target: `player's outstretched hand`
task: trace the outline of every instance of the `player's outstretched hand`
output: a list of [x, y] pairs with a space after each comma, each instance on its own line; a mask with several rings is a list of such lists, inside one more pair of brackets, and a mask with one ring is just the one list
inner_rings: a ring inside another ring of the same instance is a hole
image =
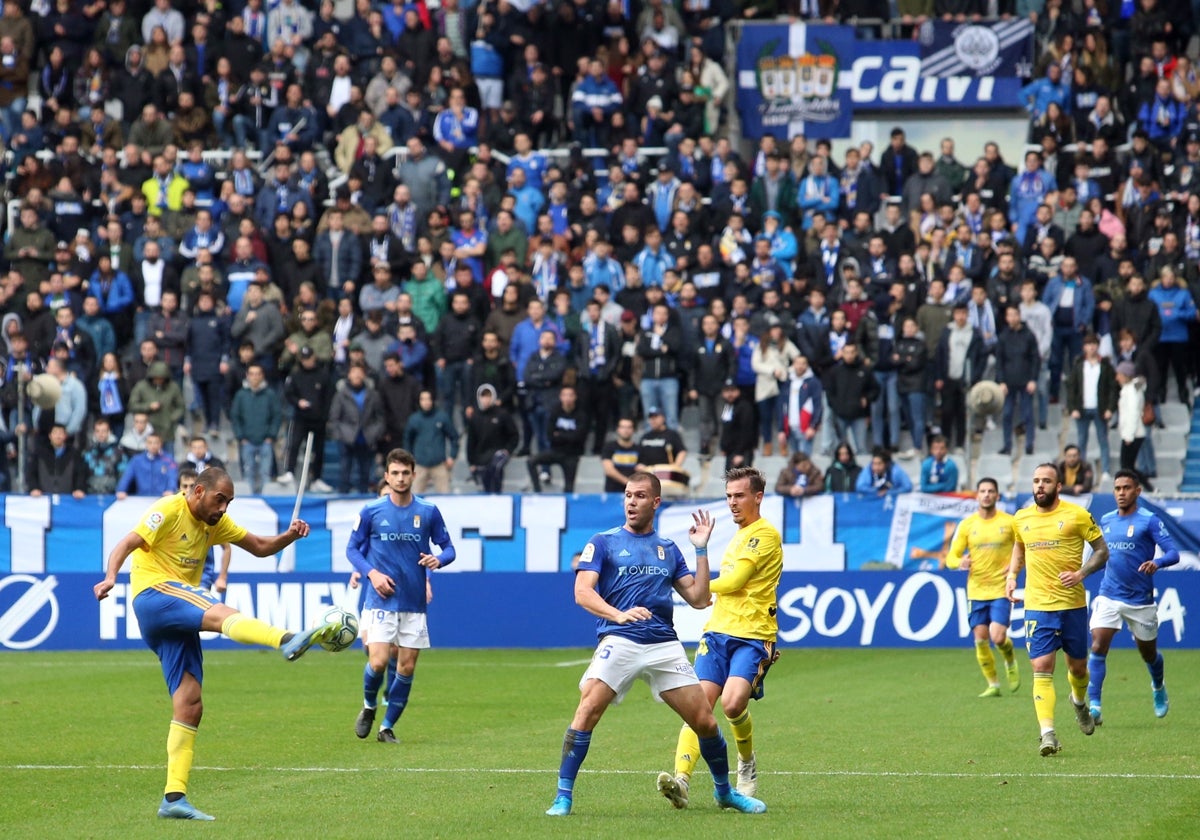
[[428, 569], [435, 570], [441, 567], [441, 561], [437, 556], [425, 553], [420, 553], [419, 565], [420, 565]]
[[115, 581], [106, 578], [94, 586], [94, 593], [97, 600], [100, 601], [104, 600], [115, 585]]
[[361, 578], [361, 574], [356, 570], [352, 572], [348, 583], [349, 589], [358, 589]]
[[700, 509], [693, 513], [693, 524], [689, 529], [689, 539], [693, 546], [699, 548], [706, 548], [716, 522], [711, 513], [705, 509]]
[[645, 607], [638, 606], [622, 612], [616, 618], [617, 623], [622, 625], [652, 618], [652, 613]]
[[291, 523], [287, 533], [293, 537], [293, 540], [308, 537], [310, 530], [310, 526], [305, 521], [298, 519], [294, 519]]

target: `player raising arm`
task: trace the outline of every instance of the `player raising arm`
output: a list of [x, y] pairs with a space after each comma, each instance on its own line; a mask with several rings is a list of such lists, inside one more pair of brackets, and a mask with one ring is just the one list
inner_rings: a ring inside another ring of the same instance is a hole
[[[430, 647], [427, 619], [427, 573], [451, 563], [457, 555], [438, 507], [411, 493], [415, 469], [414, 456], [402, 449], [392, 449], [385, 458], [385, 474], [389, 492], [367, 504], [360, 513], [346, 549], [347, 559], [370, 585], [365, 587], [363, 622], [369, 659], [363, 674], [363, 707], [355, 721], [355, 734], [360, 738], [368, 737], [376, 715], [376, 700], [394, 645], [397, 652], [395, 675], [386, 690], [387, 710], [376, 737], [383, 743], [397, 743], [393, 729], [408, 703], [419, 652]], [[432, 542], [441, 548], [437, 555], [430, 553]]]
[[186, 796], [197, 730], [202, 714], [203, 659], [199, 632], [220, 632], [237, 642], [279, 648], [289, 662], [299, 658], [314, 644], [327, 639], [341, 626], [336, 623], [322, 624], [298, 635], [241, 614], [200, 588], [203, 565], [212, 546], [229, 542], [259, 557], [271, 556], [309, 533], [309, 526], [302, 520], [293, 520], [287, 532], [270, 538], [249, 533], [224, 514], [234, 496], [233, 482], [224, 470], [212, 466], [199, 475], [189, 493], [160, 498], [145, 513], [134, 530], [121, 539], [108, 556], [106, 577], [93, 588], [98, 601], [108, 596], [127, 557], [133, 555], [130, 588], [134, 611], [146, 644], [158, 655], [172, 700], [173, 715], [167, 741], [167, 783], [157, 816], [166, 818], [208, 820], [215, 819], [193, 807]]
[[[1109, 552], [1100, 530], [1088, 510], [1060, 499], [1061, 479], [1055, 464], [1043, 464], [1034, 469], [1033, 481], [1033, 504], [1018, 511], [1014, 518], [1014, 545], [1006, 585], [1006, 595], [1014, 604], [1018, 575], [1023, 567], [1029, 567], [1024, 593], [1026, 642], [1033, 670], [1033, 699], [1041, 730], [1038, 752], [1044, 757], [1056, 754], [1062, 748], [1054, 729], [1055, 688], [1052, 681], [1058, 649], [1062, 650], [1067, 660], [1071, 699], [1081, 731], [1088, 736], [1096, 727], [1089, 712], [1085, 694], [1088, 683], [1086, 594], [1080, 580], [1106, 564]], [[1080, 566], [1085, 543], [1092, 547], [1093, 555]]]
[[[780, 532], [759, 514], [766, 483], [760, 471], [742, 466], [725, 473], [726, 501], [738, 530], [724, 552], [719, 577], [711, 581], [710, 590], [716, 597], [714, 610], [706, 625], [695, 659], [695, 669], [710, 709], [719, 700], [733, 733], [738, 754], [737, 790], [748, 797], [757, 795], [757, 772], [749, 700], [763, 697], [763, 684], [768, 670], [779, 655], [775, 647], [777, 631], [776, 592], [782, 572], [782, 550]], [[685, 722], [678, 738], [674, 775], [663, 772], [658, 777], [658, 790], [677, 808], [687, 808], [690, 780], [700, 749], [695, 731]]]
[[[1138, 504], [1141, 491], [1140, 477], [1134, 470], [1122, 469], [1115, 474], [1113, 492], [1118, 508], [1103, 516], [1099, 524], [1110, 553], [1098, 595], [1092, 602], [1091, 630], [1092, 642], [1089, 664], [1090, 681], [1088, 687], [1089, 710], [1097, 725], [1101, 723], [1101, 693], [1106, 674], [1106, 656], [1114, 636], [1124, 620], [1134, 636], [1137, 647], [1150, 673], [1154, 710], [1157, 717], [1164, 717], [1170, 708], [1164, 681], [1164, 662], [1156, 643], [1158, 627], [1157, 607], [1154, 600], [1153, 574], [1158, 570], [1179, 563], [1180, 556], [1173, 539], [1158, 516]], [[1155, 560], [1156, 547], [1162, 549], [1162, 555]]]
[[636, 677], [647, 681], [654, 696], [669, 705], [699, 735], [699, 749], [713, 775], [717, 805], [747, 813], [765, 812], [764, 803], [733, 790], [729, 783], [727, 745], [673, 626], [672, 588], [693, 608], [707, 607], [710, 597], [707, 545], [713, 522], [705, 510], [695, 514], [689, 537], [697, 553], [697, 572], [693, 576], [675, 542], [657, 535], [653, 526], [655, 513], [661, 502], [661, 485], [656, 475], [635, 471], [626, 484], [624, 498], [626, 520], [624, 526], [597, 534], [585, 545], [576, 574], [574, 591], [576, 603], [597, 617], [598, 646], [580, 684], [581, 698], [563, 741], [556, 797], [547, 814], [554, 817], [571, 814], [575, 780], [589, 749], [592, 733], [608, 706], [620, 702]]
[[967, 595], [970, 602], [969, 625], [972, 629], [977, 660], [989, 686], [978, 696], [982, 698], [1001, 696], [995, 660], [989, 643], [994, 644], [1004, 657], [1008, 689], [1015, 692], [1020, 687], [1020, 674], [1016, 663], [1013, 645], [1008, 636], [1012, 605], [1005, 593], [1005, 575], [1011, 559], [1014, 541], [1012, 516], [997, 507], [998, 485], [995, 479], [986, 476], [977, 483], [978, 511], [964, 519], [956, 530], [946, 560], [946, 566], [951, 569], [960, 568], [968, 572]]

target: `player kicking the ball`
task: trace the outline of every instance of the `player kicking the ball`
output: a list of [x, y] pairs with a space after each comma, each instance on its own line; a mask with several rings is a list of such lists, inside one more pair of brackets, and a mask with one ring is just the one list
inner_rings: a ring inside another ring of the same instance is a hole
[[994, 644], [1004, 658], [1008, 689], [1014, 692], [1020, 687], [1020, 675], [1012, 642], [1008, 637], [1012, 604], [1005, 596], [1005, 576], [1009, 566], [1014, 541], [1012, 516], [997, 507], [998, 485], [995, 479], [986, 476], [977, 483], [978, 511], [964, 519], [956, 530], [946, 560], [946, 566], [951, 569], [961, 568], [968, 572], [967, 595], [970, 603], [969, 624], [973, 632], [976, 657], [988, 686], [978, 697], [985, 698], [1002, 696], [996, 665], [990, 644]]
[[[395, 676], [386, 690], [387, 708], [376, 737], [379, 742], [397, 743], [393, 729], [408, 703], [419, 652], [430, 646], [427, 622], [427, 573], [451, 563], [457, 556], [439, 509], [411, 492], [415, 468], [414, 456], [402, 449], [392, 449], [385, 458], [385, 477], [390, 492], [363, 507], [347, 545], [346, 554], [353, 567], [371, 584], [365, 588], [363, 620], [369, 660], [363, 674], [363, 707], [355, 722], [355, 735], [366, 739], [375, 720], [377, 698], [394, 645], [397, 651]], [[437, 555], [429, 553], [431, 541], [441, 548]]]
[[661, 485], [654, 474], [637, 472], [629, 477], [624, 496], [626, 519], [625, 526], [597, 534], [586, 545], [579, 562], [574, 589], [576, 603], [597, 617], [599, 642], [590, 665], [580, 681], [581, 699], [563, 741], [556, 798], [546, 814], [561, 817], [571, 814], [575, 780], [589, 748], [593, 730], [608, 707], [621, 701], [636, 678], [646, 679], [655, 697], [668, 704], [699, 736], [699, 751], [707, 763], [714, 781], [717, 805], [745, 813], [765, 813], [766, 804], [730, 788], [726, 742], [673, 627], [672, 588], [693, 608], [707, 607], [710, 597], [707, 545], [714, 524], [706, 511], [696, 512], [689, 534], [697, 555], [697, 572], [693, 576], [676, 544], [654, 532], [654, 515], [661, 502]]
[[[1092, 603], [1088, 696], [1090, 711], [1097, 725], [1101, 723], [1101, 693], [1106, 674], [1106, 656], [1113, 638], [1124, 620], [1134, 636], [1138, 650], [1150, 673], [1155, 715], [1161, 718], [1168, 713], [1169, 705], [1164, 680], [1164, 662], [1156, 644], [1158, 626], [1157, 607], [1154, 601], [1153, 576], [1157, 570], [1179, 563], [1180, 556], [1173, 539], [1158, 516], [1138, 505], [1141, 489], [1140, 479], [1136, 471], [1124, 469], [1117, 472], [1112, 490], [1118, 507], [1101, 518], [1099, 525], [1109, 549], [1109, 555], [1099, 593]], [[1156, 547], [1161, 548], [1163, 555], [1155, 559]]]
[[240, 614], [200, 587], [205, 560], [212, 546], [230, 542], [261, 558], [274, 554], [309, 534], [309, 525], [295, 519], [285, 533], [270, 538], [251, 534], [224, 515], [235, 494], [232, 481], [226, 471], [212, 466], [199, 475], [189, 492], [161, 498], [144, 514], [135, 529], [120, 540], [109, 555], [106, 577], [93, 588], [98, 601], [108, 596], [127, 557], [133, 555], [130, 590], [134, 611], [146, 644], [158, 655], [172, 700], [173, 715], [167, 741], [167, 782], [158, 817], [212, 821], [213, 817], [196, 809], [186, 797], [197, 732], [202, 713], [203, 662], [200, 631], [220, 632], [239, 643], [278, 647], [290, 662], [341, 628], [337, 623], [321, 624], [299, 635]]
[[[717, 596], [695, 657], [695, 669], [710, 708], [719, 700], [732, 729], [738, 754], [737, 791], [749, 797], [757, 794], [757, 769], [749, 701], [762, 698], [766, 672], [779, 655], [774, 645], [777, 637], [776, 594], [782, 571], [781, 533], [759, 514], [766, 484], [763, 475], [754, 468], [733, 468], [725, 474], [726, 502], [738, 530], [724, 552], [719, 575], [710, 585], [710, 591]], [[696, 732], [685, 722], [678, 739], [674, 774], [660, 773], [657, 788], [677, 808], [687, 808], [690, 779], [700, 750]]]

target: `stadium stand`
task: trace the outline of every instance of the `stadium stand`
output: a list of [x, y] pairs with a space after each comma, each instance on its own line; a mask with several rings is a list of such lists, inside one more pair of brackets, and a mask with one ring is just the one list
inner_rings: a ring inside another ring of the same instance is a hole
[[[511, 456], [503, 489], [527, 490], [525, 456], [569, 444], [576, 415], [559, 410], [559, 387], [573, 385], [596, 432], [579, 460], [576, 493], [612, 488], [599, 456], [620, 415], [633, 417], [646, 447], [618, 446], [614, 464], [644, 463], [694, 494], [715, 494], [728, 457], [753, 457], [773, 480], [799, 445], [825, 470], [838, 441], [853, 438], [859, 463], [884, 446], [917, 484], [933, 435], [947, 434], [961, 487], [987, 473], [1014, 490], [1089, 427], [1098, 488], [1118, 466], [1125, 432], [1145, 433], [1136, 466], [1162, 490], [1200, 491], [1200, 432], [1191, 413], [1200, 347], [1200, 82], [1194, 10], [1177, 2], [1075, 3], [777, 3], [773, 0], [482, 2], [304, 0], [5, 2], [0, 22], [0, 121], [7, 189], [0, 309], [5, 345], [0, 489], [36, 490], [52, 424], [63, 424], [94, 485], [145, 447], [146, 421], [167, 438], [166, 457], [185, 462], [198, 435], [238, 473], [244, 443], [272, 442], [268, 493], [293, 490], [301, 432], [319, 432], [313, 491], [346, 487], [347, 467], [402, 444], [421, 389], [462, 435], [456, 450], [427, 452], [431, 464], [454, 454], [453, 491], [475, 492], [472, 475]], [[873, 37], [914, 38], [930, 18], [966, 20], [1018, 14], [1035, 21], [1027, 157], [1009, 164], [996, 149], [912, 149], [899, 126], [882, 153], [805, 138], [729, 137], [734, 96], [723, 26], [737, 19], [844, 22]], [[1009, 383], [1005, 412], [968, 414], [966, 391], [979, 380]], [[61, 379], [64, 395], [53, 409], [36, 407], [24, 384], [45, 369]], [[150, 368], [161, 361], [185, 396], [182, 411], [165, 410]], [[251, 365], [263, 366], [268, 400], [236, 399]], [[112, 462], [89, 420], [106, 417], [124, 455]], [[1110, 380], [1123, 361], [1133, 365], [1129, 403]], [[1096, 335], [1102, 362], [1077, 362], [1087, 335]], [[644, 425], [656, 407], [679, 442]], [[368, 371], [364, 390], [346, 386], [349, 366]], [[483, 385], [492, 385], [499, 408], [476, 403]], [[1020, 327], [1006, 324], [1005, 306], [1020, 301]], [[857, 345], [864, 368], [845, 363], [845, 344]], [[1096, 430], [1107, 437], [1110, 461], [1101, 464]]]

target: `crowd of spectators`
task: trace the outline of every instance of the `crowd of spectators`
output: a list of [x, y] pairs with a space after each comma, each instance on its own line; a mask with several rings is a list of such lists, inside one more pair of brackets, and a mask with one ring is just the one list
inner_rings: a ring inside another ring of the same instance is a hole
[[[925, 18], [1027, 13], [1037, 22], [1037, 79], [1027, 87], [1033, 149], [1014, 168], [990, 142], [976, 159], [959, 160], [953, 139], [918, 152], [898, 127], [880, 154], [867, 142], [834, 157], [829, 140], [763, 138], [745, 155], [725, 130], [732, 89], [723, 68], [725, 20], [776, 15], [774, 1], [488, 3], [261, 0], [4, 2], [0, 25], [0, 131], [10, 152], [9, 188], [21, 207], [4, 245], [0, 332], [6, 344], [0, 443], [32, 433], [24, 471], [30, 492], [174, 492], [176, 457], [201, 469], [227, 427], [251, 490], [294, 481], [306, 435], [314, 434], [313, 489], [323, 493], [325, 439], [339, 444], [339, 491], [368, 491], [381, 452], [404, 445], [417, 456], [419, 489], [447, 490], [461, 452], [479, 489], [499, 491], [509, 459], [524, 456], [533, 490], [545, 487], [555, 466], [571, 491], [581, 457], [600, 457], [609, 491], [640, 465], [685, 489], [691, 468], [679, 423], [684, 407], [696, 406], [699, 460], [747, 466], [760, 454], [793, 454], [777, 487], [793, 495], [824, 491], [902, 492], [913, 485], [899, 461], [922, 456], [919, 489], [954, 489], [959, 481], [950, 454], [965, 443], [967, 394], [980, 380], [999, 383], [1006, 452], [1032, 443], [1057, 401], [1077, 420], [1082, 451], [1094, 427], [1108, 473], [1108, 427], [1135, 409], [1143, 414], [1120, 428], [1142, 441], [1169, 395], [1189, 402], [1197, 348], [1196, 277], [1200, 246], [1200, 83], [1185, 53], [1192, 17], [1143, 0], [1103, 10], [1092, 4], [898, 4], [914, 36]], [[43, 370], [61, 380], [63, 396], [52, 411], [20, 404], [20, 384]], [[803, 17], [889, 17], [888, 8], [844, 3], [790, 8]], [[1130, 444], [1145, 476], [1155, 475], [1152, 446]], [[812, 463], [812, 454], [835, 457], [827, 476]], [[212, 163], [206, 150], [231, 149], [227, 162]]]

